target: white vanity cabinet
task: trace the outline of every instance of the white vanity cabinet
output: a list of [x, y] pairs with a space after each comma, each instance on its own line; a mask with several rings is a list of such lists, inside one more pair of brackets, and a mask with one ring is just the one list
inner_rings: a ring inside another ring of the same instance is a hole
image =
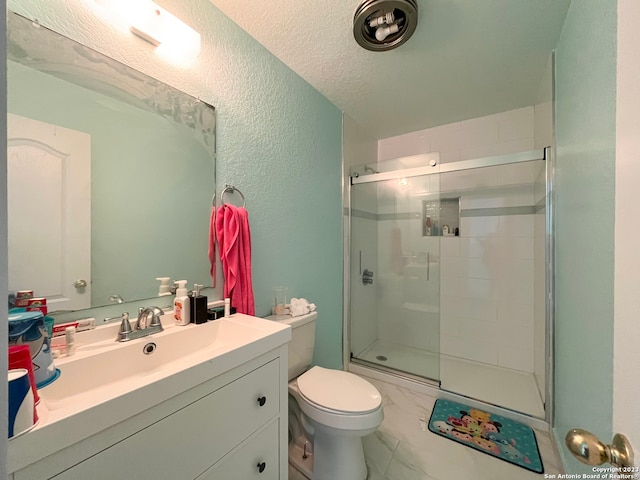
[[235, 480], [278, 480], [287, 478], [287, 399], [286, 388], [287, 370], [286, 345], [204, 383], [125, 422], [62, 451], [15, 473], [14, 480], [34, 480], [42, 478], [61, 480], [111, 480], [115, 479], [156, 480]]

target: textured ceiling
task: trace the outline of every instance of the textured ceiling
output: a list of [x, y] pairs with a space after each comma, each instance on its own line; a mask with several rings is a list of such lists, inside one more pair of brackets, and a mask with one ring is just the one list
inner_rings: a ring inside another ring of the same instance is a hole
[[375, 137], [384, 138], [421, 129], [534, 104], [536, 95], [551, 52], [557, 44], [570, 0], [419, 0], [419, 20], [416, 32], [406, 44], [389, 52], [370, 52], [359, 47], [353, 39], [352, 20], [360, 0], [210, 0], [253, 37]]

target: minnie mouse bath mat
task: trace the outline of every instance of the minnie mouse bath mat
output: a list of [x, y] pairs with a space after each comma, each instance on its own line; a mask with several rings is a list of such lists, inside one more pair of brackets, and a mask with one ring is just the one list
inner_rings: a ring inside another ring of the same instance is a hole
[[434, 433], [498, 458], [537, 473], [543, 473], [543, 466], [534, 432], [531, 428], [521, 423], [500, 416], [443, 399], [438, 399], [433, 409], [429, 423], [429, 430]]

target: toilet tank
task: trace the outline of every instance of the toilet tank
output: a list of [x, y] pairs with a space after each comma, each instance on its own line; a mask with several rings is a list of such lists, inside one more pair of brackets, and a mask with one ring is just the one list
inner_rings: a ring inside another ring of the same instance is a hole
[[265, 318], [292, 326], [292, 338], [288, 346], [288, 374], [289, 380], [296, 378], [310, 367], [312, 362], [313, 356], [315, 337], [315, 328], [317, 316], [317, 312], [312, 312], [305, 315], [294, 317], [287, 315], [273, 315]]

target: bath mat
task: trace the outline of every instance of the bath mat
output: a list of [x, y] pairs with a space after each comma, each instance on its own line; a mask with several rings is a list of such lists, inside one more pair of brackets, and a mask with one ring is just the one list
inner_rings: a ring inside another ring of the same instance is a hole
[[543, 466], [534, 432], [531, 428], [523, 424], [498, 415], [471, 408], [465, 405], [438, 398], [431, 415], [428, 427], [431, 432], [475, 449], [531, 471], [538, 473], [543, 473]]

